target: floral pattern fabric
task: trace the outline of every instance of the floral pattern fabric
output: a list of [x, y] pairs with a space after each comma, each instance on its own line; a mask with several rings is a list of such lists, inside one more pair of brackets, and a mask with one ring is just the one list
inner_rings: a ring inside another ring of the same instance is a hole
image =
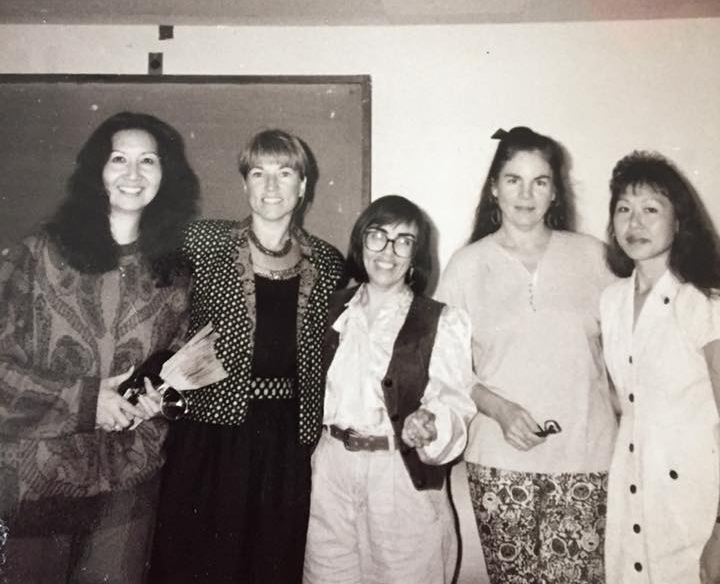
[[493, 584], [567, 584], [581, 582], [585, 584], [604, 584], [603, 553], [607, 488], [607, 473], [564, 473], [550, 474], [509, 471], [468, 463], [470, 493], [489, 577]]

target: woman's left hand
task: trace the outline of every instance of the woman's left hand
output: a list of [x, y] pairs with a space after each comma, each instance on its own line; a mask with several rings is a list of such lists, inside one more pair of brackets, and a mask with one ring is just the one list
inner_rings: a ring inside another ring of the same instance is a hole
[[700, 559], [700, 578], [701, 584], [720, 584], [720, 524], [716, 523], [709, 539], [704, 546]]
[[143, 413], [146, 416], [142, 419], [136, 418], [134, 423], [130, 429], [134, 429], [142, 422], [160, 414], [161, 410], [162, 396], [154, 387], [147, 377], [144, 378], [145, 394], [143, 395], [139, 395], [137, 406]]
[[405, 444], [414, 448], [421, 448], [427, 446], [437, 438], [437, 429], [435, 423], [435, 415], [427, 409], [421, 407], [406, 417], [402, 432], [402, 439]]

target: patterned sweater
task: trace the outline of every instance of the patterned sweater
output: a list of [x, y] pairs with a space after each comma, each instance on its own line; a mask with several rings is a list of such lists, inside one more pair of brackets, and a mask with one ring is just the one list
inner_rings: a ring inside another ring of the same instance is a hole
[[130, 365], [138, 365], [154, 351], [178, 347], [187, 332], [189, 279], [177, 276], [169, 287], [157, 288], [148, 266], [142, 259], [135, 244], [121, 247], [119, 268], [103, 274], [81, 274], [66, 264], [46, 234], [31, 236], [5, 256], [0, 268], [0, 469], [0, 517], [11, 517], [10, 528], [14, 531], [13, 521], [31, 517], [30, 522], [51, 523], [50, 515], [66, 517], [83, 514], [78, 509], [110, 492], [128, 491], [155, 477], [163, 462], [161, 448], [168, 425], [160, 417], [143, 423], [136, 430], [110, 433], [94, 428], [100, 379], [126, 372]]
[[[217, 352], [229, 374], [228, 378], [202, 392], [189, 394], [190, 411], [188, 417], [197, 421], [216, 424], [237, 425], [243, 423], [250, 399], [249, 383], [251, 376], [255, 321], [255, 282], [248, 240], [249, 218], [242, 222], [203, 220], [190, 225], [185, 233], [184, 250], [193, 267], [193, 289], [190, 334], [211, 321], [222, 337], [216, 344]], [[297, 312], [297, 339], [287, 339], [297, 341], [297, 385], [300, 402], [299, 439], [301, 443], [313, 445], [319, 437], [324, 386], [321, 358], [322, 341], [326, 325], [329, 295], [342, 283], [344, 272], [343, 256], [326, 242], [297, 229], [294, 233], [300, 244], [302, 253]]]

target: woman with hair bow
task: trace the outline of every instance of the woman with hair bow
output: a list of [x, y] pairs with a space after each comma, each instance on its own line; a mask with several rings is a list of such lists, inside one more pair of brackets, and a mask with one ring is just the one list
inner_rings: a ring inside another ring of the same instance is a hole
[[524, 126], [496, 133], [499, 142], [482, 190], [470, 244], [455, 253], [441, 278], [438, 298], [470, 312], [473, 328], [473, 353], [475, 372], [480, 381], [471, 394], [480, 412], [472, 424], [465, 454], [472, 500], [490, 580], [493, 584], [604, 582], [603, 549], [607, 477], [616, 424], [600, 347], [599, 293], [613, 279], [605, 264], [603, 243], [591, 237], [571, 232], [570, 200], [566, 184], [563, 151], [557, 142]]

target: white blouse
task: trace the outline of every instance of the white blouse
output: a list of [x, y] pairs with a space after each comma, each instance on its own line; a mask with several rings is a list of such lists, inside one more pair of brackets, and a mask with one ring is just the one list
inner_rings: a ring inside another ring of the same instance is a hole
[[610, 469], [606, 542], [605, 543], [607, 584], [656, 583], [699, 584], [699, 557], [715, 523], [720, 488], [717, 432], [718, 416], [703, 347], [720, 336], [720, 301], [708, 298], [691, 285], [682, 283], [668, 270], [650, 292], [633, 327], [635, 275], [608, 288], [600, 299], [605, 358], [620, 399], [622, 414], [619, 433]]
[[603, 244], [593, 237], [567, 232], [553, 231], [549, 243], [534, 272], [530, 271], [496, 242], [493, 234], [456, 251], [441, 278], [437, 294], [438, 299], [468, 311], [472, 322], [474, 371], [482, 384], [502, 397], [521, 405], [541, 425], [550, 418], [560, 424], [563, 432], [548, 437], [545, 442], [528, 451], [521, 451], [506, 442], [499, 423], [480, 413], [471, 424], [465, 461], [486, 466], [524, 472], [551, 473], [608, 471], [616, 427], [603, 360], [600, 336], [599, 299], [603, 288], [615, 279], [606, 267]]
[[[334, 424], [342, 428], [352, 428], [365, 434], [393, 436], [393, 429], [385, 406], [381, 382], [388, 368], [396, 337], [405, 320], [413, 298], [412, 292], [406, 288], [382, 308], [370, 325], [363, 309], [367, 301], [367, 290], [363, 284], [348, 303], [347, 308], [333, 324], [340, 337], [337, 351], [328, 372], [324, 406], [324, 424]], [[477, 410], [469, 396], [474, 382], [471, 365], [470, 345], [471, 331], [469, 318], [463, 310], [445, 307], [441, 313], [429, 367], [429, 381], [421, 401], [422, 406], [434, 414], [438, 436], [433, 442], [417, 452], [426, 463], [444, 464], [459, 456], [465, 446], [467, 435], [467, 424]]]

